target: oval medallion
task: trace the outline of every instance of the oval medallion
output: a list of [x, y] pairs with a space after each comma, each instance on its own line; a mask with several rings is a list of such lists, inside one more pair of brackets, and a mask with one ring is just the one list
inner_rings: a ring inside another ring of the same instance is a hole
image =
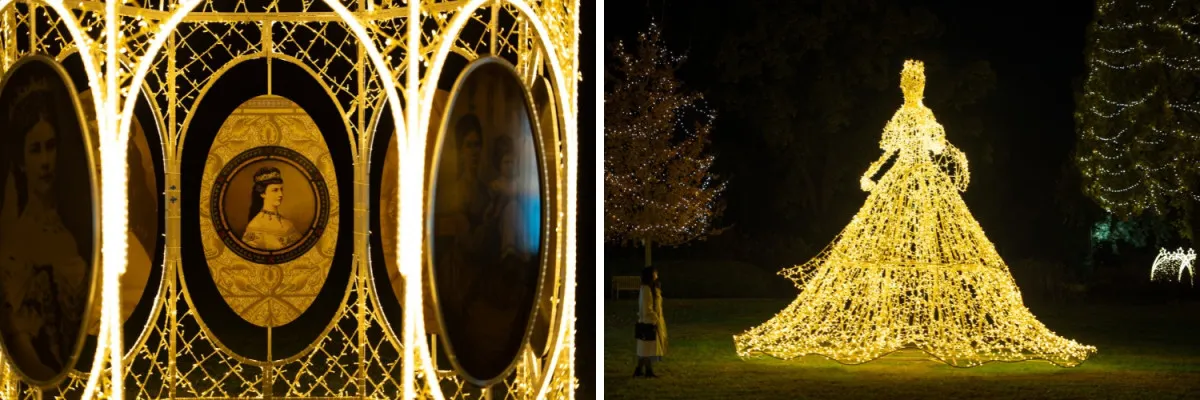
[[257, 326], [276, 327], [292, 322], [307, 309], [321, 290], [329, 271], [337, 240], [338, 215], [338, 194], [332, 161], [321, 133], [310, 116], [295, 103], [283, 97], [266, 95], [254, 98], [239, 106], [222, 125], [210, 149], [201, 186], [201, 228], [209, 268], [221, 296], [240, 317]]

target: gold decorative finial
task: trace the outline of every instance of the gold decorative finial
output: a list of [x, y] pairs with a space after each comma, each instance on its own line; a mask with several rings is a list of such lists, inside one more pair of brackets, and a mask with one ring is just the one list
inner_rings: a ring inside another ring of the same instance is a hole
[[906, 102], [910, 103], [919, 102], [923, 97], [923, 92], [925, 85], [924, 65], [922, 61], [914, 60], [906, 60], [903, 67], [901, 81], [901, 87], [905, 97]]

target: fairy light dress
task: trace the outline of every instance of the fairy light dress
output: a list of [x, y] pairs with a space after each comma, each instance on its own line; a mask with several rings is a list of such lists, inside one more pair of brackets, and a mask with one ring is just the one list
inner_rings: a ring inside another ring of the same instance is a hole
[[[796, 282], [802, 294], [772, 319], [734, 337], [737, 353], [743, 357], [762, 355], [785, 359], [818, 354], [848, 365], [867, 362], [901, 349], [918, 349], [949, 365], [966, 367], [994, 361], [1046, 360], [1061, 366], [1079, 365], [1096, 349], [1056, 335], [1035, 318], [1024, 305], [1018, 289], [1008, 269], [959, 195], [967, 187], [969, 172], [965, 154], [945, 141], [945, 132], [929, 108], [923, 105], [924, 63], [912, 60], [905, 62], [901, 82], [906, 101], [884, 128], [881, 146], [885, 153], [869, 167], [859, 183], [869, 194], [863, 207], [827, 248], [809, 262], [780, 272]], [[871, 179], [892, 156], [896, 160], [876, 183]]]

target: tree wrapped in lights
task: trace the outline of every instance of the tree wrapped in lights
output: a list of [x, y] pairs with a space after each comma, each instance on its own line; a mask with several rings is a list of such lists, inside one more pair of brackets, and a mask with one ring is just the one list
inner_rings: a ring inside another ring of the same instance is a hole
[[[1077, 366], [1096, 349], [1056, 335], [1039, 322], [1023, 304], [1018, 288], [1002, 260], [957, 192], [966, 190], [969, 174], [965, 154], [947, 142], [944, 130], [921, 100], [924, 88], [924, 65], [918, 61], [905, 62], [901, 82], [906, 102], [885, 126], [881, 143], [884, 154], [868, 168], [859, 183], [870, 194], [861, 210], [823, 252], [806, 264], [784, 270], [782, 274], [794, 280], [802, 292], [794, 302], [769, 321], [733, 338], [739, 356], [766, 355], [785, 359], [818, 354], [848, 364], [864, 363], [901, 349], [918, 348], [938, 360], [954, 366], [973, 366], [992, 361], [1046, 360], [1061, 366]], [[893, 155], [895, 164], [876, 182], [872, 178]]]
[[1193, 240], [1199, 211], [1195, 203], [1200, 200], [1200, 101], [1200, 31], [1194, 21], [1200, 14], [1200, 3], [1175, 1], [1167, 2], [1102, 0], [1097, 2], [1095, 22], [1089, 27], [1086, 52], [1089, 72], [1077, 104], [1075, 119], [1079, 138], [1075, 158], [1083, 177], [1084, 192], [1102, 207], [1119, 218], [1126, 219], [1148, 212], [1173, 221], [1178, 234]]
[[650, 264], [650, 244], [673, 246], [707, 235], [720, 211], [716, 204], [717, 197], [725, 187], [708, 171], [715, 157], [704, 153], [714, 118], [713, 113], [699, 107], [701, 94], [684, 90], [682, 83], [675, 75], [684, 59], [671, 53], [664, 45], [659, 27], [652, 23], [649, 31], [639, 35], [636, 52], [627, 52], [622, 42], [616, 43], [613, 53], [615, 64], [606, 75], [608, 89], [605, 98], [605, 240], [624, 243], [639, 243], [646, 247], [646, 265]]

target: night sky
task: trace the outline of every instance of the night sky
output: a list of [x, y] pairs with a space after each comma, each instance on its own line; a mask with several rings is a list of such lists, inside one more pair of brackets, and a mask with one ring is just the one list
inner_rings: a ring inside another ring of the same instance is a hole
[[[1064, 261], [1079, 252], [1080, 229], [1067, 228], [1065, 209], [1095, 208], [1065, 171], [1076, 174], [1070, 154], [1076, 138], [1073, 97], [1085, 78], [1084, 37], [1096, 5], [1088, 1], [1061, 1], [1028, 3], [940, 1], [900, 1], [903, 7], [923, 7], [936, 16], [944, 28], [942, 35], [923, 44], [937, 49], [953, 61], [986, 60], [995, 74], [995, 87], [976, 105], [959, 111], [931, 106], [938, 119], [946, 126], [948, 141], [963, 149], [971, 163], [971, 185], [963, 195], [977, 220], [1006, 261], [1033, 256]], [[720, 81], [719, 69], [713, 66], [719, 46], [713, 45], [756, 24], [732, 8], [761, 7], [752, 0], [734, 5], [687, 1], [607, 1], [603, 57], [611, 57], [611, 46], [617, 39], [635, 43], [636, 34], [645, 29], [652, 18], [662, 26], [666, 42], [673, 51], [686, 53], [689, 59], [679, 74], [687, 87], [705, 93], [711, 105], [721, 101], [713, 98], [713, 82]], [[752, 173], [754, 164], [763, 151], [761, 143], [745, 139], [735, 121], [739, 116], [716, 106], [718, 114], [712, 147], [717, 159], [714, 170], [731, 181], [725, 196], [729, 206], [720, 225], [733, 225], [744, 235], [770, 235], [801, 230], [795, 226], [774, 226], [769, 218], [749, 218], [761, 197], [770, 194], [764, 188], [799, 184], [780, 180], [777, 176]], [[880, 153], [877, 142], [887, 117], [871, 122], [874, 140], [855, 145], [854, 163], [852, 178], [841, 183], [856, 190], [839, 192], [837, 201], [849, 205], [829, 214], [834, 226], [844, 226], [867, 196], [857, 189], [857, 178]], [[982, 132], [975, 138], [955, 130], [956, 113], [972, 112], [982, 123]], [[882, 107], [894, 111], [902, 102], [898, 85], [864, 106]], [[709, 240], [677, 250], [657, 253], [665, 257], [692, 257], [704, 252]], [[605, 251], [622, 258], [640, 255], [640, 249], [621, 249], [610, 243]], [[820, 246], [832, 240], [835, 231], [804, 238]], [[802, 263], [815, 254], [812, 250], [796, 254], [793, 263]], [[986, 147], [993, 149], [988, 163], [979, 148]], [[786, 31], [790, 26], [768, 26], [768, 30]], [[1067, 201], [1056, 201], [1056, 191]], [[898, 82], [899, 60], [894, 65]]]

